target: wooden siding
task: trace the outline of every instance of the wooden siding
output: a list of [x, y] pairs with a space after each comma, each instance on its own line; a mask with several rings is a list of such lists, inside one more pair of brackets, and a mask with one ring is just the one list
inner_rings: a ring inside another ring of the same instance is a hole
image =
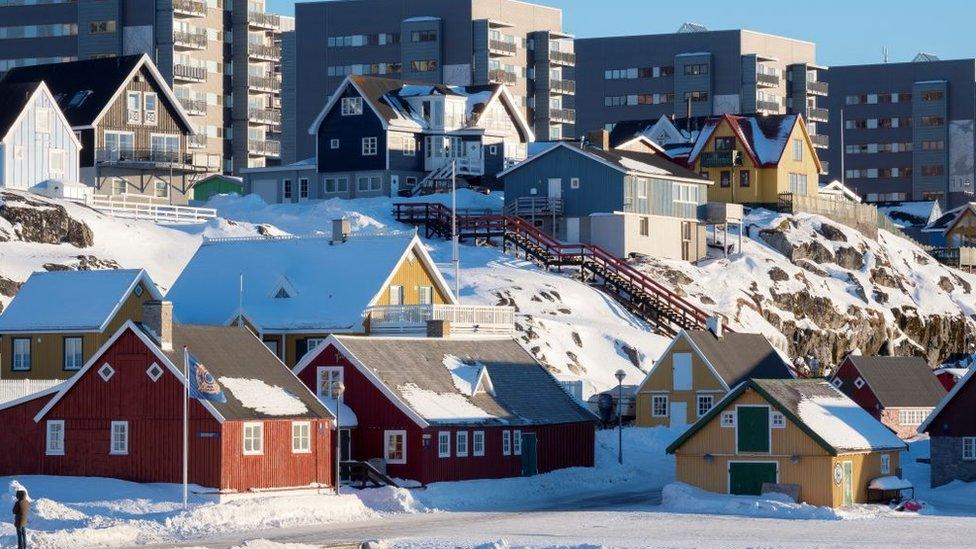
[[[688, 185], [688, 183], [677, 183], [667, 179], [627, 176], [625, 180], [624, 190], [625, 212], [654, 215], [677, 217], [689, 219], [698, 219], [698, 206], [707, 202], [708, 184], [694, 184], [698, 189], [698, 199], [694, 204], [675, 201], [676, 189], [675, 184]], [[638, 198], [637, 187], [642, 182], [647, 183], [647, 199]]]
[[435, 276], [413, 249], [394, 274], [389, 284], [383, 287], [375, 305], [389, 305], [389, 286], [399, 285], [404, 288], [404, 305], [411, 305], [420, 304], [420, 287], [427, 286], [432, 287], [432, 296], [434, 304], [444, 304], [449, 302], [449, 298], [435, 283]]
[[953, 437], [976, 436], [976, 382], [970, 381], [960, 388], [954, 396], [931, 422], [926, 432], [933, 437], [938, 436]]
[[326, 420], [310, 420], [310, 453], [296, 453], [292, 451], [292, 420], [264, 420], [263, 425], [263, 453], [259, 455], [243, 455], [243, 422], [237, 421], [224, 423], [221, 433], [222, 462], [220, 488], [224, 490], [246, 491], [255, 488], [282, 488], [306, 486], [310, 484], [334, 485], [332, 421]]
[[[833, 468], [840, 463], [842, 467], [844, 461], [852, 461], [852, 494], [854, 503], [863, 503], [868, 501], [868, 495], [867, 488], [871, 480], [885, 475], [881, 474], [881, 454], [888, 454], [890, 459], [889, 468], [889, 474], [897, 476], [900, 472], [900, 452], [893, 451], [889, 452], [878, 452], [843, 454], [833, 458], [831, 466], [831, 478], [833, 478]], [[843, 497], [844, 485], [831, 482], [832, 490], [832, 505], [836, 507], [842, 506], [844, 502]]]
[[[0, 359], [2, 366], [0, 377], [7, 379], [67, 379], [77, 371], [63, 369], [64, 338], [74, 336], [83, 337], [83, 363], [87, 362], [96, 351], [129, 319], [141, 323], [143, 302], [153, 298], [144, 284], [140, 282], [143, 291], [141, 297], [132, 292], [125, 300], [117, 313], [108, 323], [104, 332], [71, 333], [53, 333], [7, 334], [0, 335]], [[31, 337], [31, 371], [12, 371], [12, 339]]]
[[[321, 123], [317, 134], [318, 172], [323, 173], [374, 170], [385, 170], [387, 166], [387, 135], [379, 118], [364, 98], [362, 115], [341, 116], [341, 99], [339, 99]], [[373, 156], [362, 156], [362, 141], [363, 137], [377, 137], [377, 154]], [[350, 83], [342, 93], [342, 97], [361, 97]], [[339, 139], [339, 149], [330, 149], [330, 139]], [[354, 187], [355, 181], [350, 179], [350, 189]]]
[[39, 426], [33, 419], [37, 412], [46, 405], [53, 395], [51, 394], [28, 401], [0, 411], [0, 424], [4, 425], [0, 432], [0, 447], [8, 450], [0, 453], [0, 475], [5, 476], [28, 474], [37, 470], [44, 459], [45, 451], [45, 433], [43, 425]]
[[835, 374], [834, 378], [838, 378], [843, 382], [838, 389], [849, 397], [856, 403], [870, 414], [877, 419], [880, 418], [882, 407], [880, 402], [870, 387], [865, 383], [859, 390], [855, 385], [855, 381], [861, 375], [850, 359], [845, 359]]
[[[670, 417], [653, 417], [651, 408], [652, 394], [667, 394], [669, 398], [669, 407], [672, 402], [683, 402], [687, 404], [687, 418], [690, 424], [697, 420], [697, 397], [700, 392], [714, 395], [715, 405], [725, 396], [726, 391], [721, 382], [706, 364], [702, 357], [696, 352], [685, 338], [680, 337], [669, 352], [658, 359], [653, 370], [639, 388], [636, 398], [636, 425], [643, 427], [668, 426], [670, 421]], [[674, 353], [690, 353], [692, 357], [692, 391], [673, 391], [673, 357]]]
[[[79, 147], [73, 139], [73, 131], [66, 121], [60, 116], [58, 106], [45, 88], [36, 92], [34, 98], [26, 107], [23, 116], [17, 124], [11, 128], [0, 147], [2, 154], [0, 161], [0, 187], [28, 189], [41, 182], [51, 179], [67, 181], [79, 181]], [[48, 109], [50, 113], [50, 132], [45, 134], [36, 132], [37, 111], [42, 108]], [[51, 150], [61, 150], [64, 154], [64, 170], [60, 173], [51, 173], [50, 154]]]

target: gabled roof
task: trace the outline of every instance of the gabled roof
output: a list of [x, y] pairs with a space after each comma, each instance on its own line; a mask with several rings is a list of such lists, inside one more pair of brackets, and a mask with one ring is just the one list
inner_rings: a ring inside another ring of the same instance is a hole
[[935, 220], [930, 223], [921, 230], [924, 232], [935, 232], [946, 233], [951, 229], [966, 215], [976, 215], [976, 202], [970, 202], [945, 212]]
[[683, 333], [701, 353], [716, 373], [730, 388], [750, 378], [789, 379], [794, 377], [791, 369], [763, 335], [755, 333], [724, 332], [721, 338], [717, 338], [710, 330], [688, 330]]
[[63, 271], [33, 273], [23, 285], [13, 300], [0, 317], [0, 333], [87, 332], [100, 332], [104, 330], [139, 283], [148, 290], [153, 299], [163, 298], [148, 274], [143, 269], [131, 270]]
[[955, 383], [952, 389], [946, 394], [918, 428], [916, 432], [924, 433], [928, 430], [930, 425], [934, 422], [950, 402], [952, 402], [962, 390], [971, 380], [976, 372], [976, 368], [970, 368], [963, 378]]
[[199, 401], [220, 423], [226, 420], [293, 419], [335, 418], [300, 380], [252, 333], [246, 329], [235, 327], [173, 325], [173, 350], [161, 350], [157, 340], [139, 325], [128, 320], [89, 360], [82, 369], [59, 387], [57, 393], [35, 416], [35, 422], [43, 419], [86, 373], [96, 366], [102, 365], [102, 355], [125, 333], [130, 332], [136, 335], [157, 358], [159, 366], [183, 383], [184, 347], [199, 360], [220, 384], [227, 402]]
[[938, 201], [932, 200], [928, 201], [913, 201], [897, 202], [877, 204], [878, 211], [885, 214], [894, 221], [901, 225], [906, 225], [920, 227], [927, 227], [942, 217], [942, 211]]
[[[435, 285], [453, 302], [453, 294], [421, 242], [413, 232], [388, 235], [351, 235], [345, 242], [333, 244], [328, 236], [227, 238], [204, 241], [166, 296], [174, 305], [174, 313], [179, 321], [192, 324], [225, 325], [234, 321], [240, 312], [259, 332], [310, 331], [316, 332], [361, 331], [364, 309], [374, 303], [399, 266], [413, 251], [433, 275]], [[275, 297], [282, 288], [287, 296]]]
[[628, 174], [651, 178], [662, 178], [700, 184], [711, 185], [711, 181], [684, 167], [673, 162], [663, 155], [622, 150], [605, 150], [592, 146], [581, 146], [576, 143], [560, 142], [554, 146], [519, 163], [497, 174], [497, 177], [502, 177], [520, 169], [557, 150], [567, 149], [591, 159], [624, 174]]
[[0, 141], [5, 138], [30, 102], [35, 93], [43, 84], [39, 82], [26, 82], [28, 83], [8, 84], [0, 84]]
[[[537, 425], [596, 421], [596, 417], [568, 394], [548, 371], [543, 367], [513, 339], [413, 338], [396, 338], [349, 336], [332, 336], [317, 348], [320, 352], [331, 344], [349, 357], [356, 367], [396, 405], [420, 426], [462, 424], [490, 424]], [[472, 365], [472, 372], [483, 371], [485, 375], [471, 376], [465, 381], [456, 380], [451, 369], [459, 360]], [[308, 354], [295, 368], [296, 374], [302, 371], [314, 358], [317, 353]], [[472, 393], [471, 385], [486, 389]]]
[[826, 184], [819, 185], [819, 193], [826, 195], [835, 195], [842, 196], [851, 201], [859, 203], [861, 202], [861, 197], [853, 190], [837, 179]]
[[824, 380], [816, 379], [751, 379], [740, 384], [669, 446], [666, 451], [671, 454], [717, 416], [731, 403], [749, 388], [754, 390], [823, 448], [832, 455], [851, 452], [898, 450], [906, 450], [908, 446], [891, 431], [850, 399]]
[[176, 118], [184, 124], [186, 132], [194, 133], [193, 125], [182, 106], [148, 55], [139, 54], [125, 56], [96, 58], [76, 61], [16, 67], [7, 72], [0, 83], [6, 84], [44, 81], [70, 124], [75, 129], [91, 127], [97, 124], [121, 94], [130, 80], [144, 67], [162, 91], [164, 98], [176, 114]]
[[850, 355], [847, 359], [852, 363], [883, 407], [935, 407], [947, 393], [923, 358], [912, 356], [868, 356]]
[[[798, 123], [803, 126], [809, 150], [815, 151], [807, 133], [802, 117], [792, 114], [758, 115], [744, 116], [725, 114], [708, 121], [700, 133], [688, 160], [689, 165], [693, 164], [701, 154], [717, 128], [724, 123], [728, 124], [751, 159], [759, 167], [775, 167], [783, 157], [792, 131]], [[818, 172], [823, 170], [818, 156], [814, 151], [813, 155]]]

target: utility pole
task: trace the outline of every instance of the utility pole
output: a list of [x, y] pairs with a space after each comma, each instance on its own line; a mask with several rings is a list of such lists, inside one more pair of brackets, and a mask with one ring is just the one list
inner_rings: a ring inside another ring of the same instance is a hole
[[451, 164], [452, 206], [452, 246], [455, 286], [455, 296], [458, 303], [460, 303], [460, 285], [459, 262], [459, 241], [457, 225], [456, 179], [456, 170], [457, 166], [455, 158]]

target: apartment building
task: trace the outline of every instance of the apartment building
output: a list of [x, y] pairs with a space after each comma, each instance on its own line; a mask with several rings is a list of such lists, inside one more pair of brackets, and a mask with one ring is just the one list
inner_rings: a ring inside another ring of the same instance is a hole
[[826, 79], [830, 86], [829, 107], [833, 118], [826, 124], [831, 146], [826, 153], [828, 164], [827, 180], [842, 180], [870, 202], [913, 200], [938, 200], [943, 208], [951, 208], [973, 200], [975, 165], [974, 127], [976, 123], [976, 59], [940, 60], [930, 54], [920, 54], [911, 62], [871, 64], [831, 67]]
[[0, 74], [14, 67], [144, 53], [149, 54], [191, 118], [196, 132], [189, 144], [196, 163], [210, 171], [235, 171], [243, 167], [273, 165], [280, 161], [280, 26], [280, 16], [266, 13], [264, 0], [0, 0]]
[[821, 80], [825, 68], [816, 64], [816, 46], [810, 42], [745, 30], [709, 31], [699, 25], [685, 23], [676, 33], [583, 39], [575, 40], [577, 62], [574, 72], [578, 88], [575, 101], [580, 131], [614, 127], [617, 122], [637, 120], [658, 120], [661, 116], [700, 117], [727, 114], [801, 114], [807, 122], [813, 141], [818, 148], [827, 147], [827, 139], [817, 127], [828, 120], [828, 111], [821, 103], [827, 94], [827, 85]]
[[[348, 75], [381, 76], [413, 82], [464, 86], [500, 83], [507, 84], [540, 141], [572, 136], [575, 111], [563, 105], [564, 98], [575, 93], [576, 84], [563, 73], [575, 63], [572, 36], [562, 32], [562, 10], [513, 0], [340, 0], [327, 2], [301, 3], [296, 5], [295, 66], [294, 128], [286, 127], [285, 132], [295, 134], [296, 152], [293, 159], [300, 160], [314, 155], [314, 142], [307, 130], [331, 95]], [[293, 110], [286, 95], [285, 113]], [[285, 67], [287, 81], [290, 69]]]

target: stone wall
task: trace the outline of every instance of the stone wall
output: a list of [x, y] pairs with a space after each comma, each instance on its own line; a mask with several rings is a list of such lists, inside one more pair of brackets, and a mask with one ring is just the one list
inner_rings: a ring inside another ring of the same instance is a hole
[[976, 460], [962, 460], [962, 437], [934, 436], [931, 439], [931, 487], [937, 487], [958, 479], [967, 482], [976, 481]]

